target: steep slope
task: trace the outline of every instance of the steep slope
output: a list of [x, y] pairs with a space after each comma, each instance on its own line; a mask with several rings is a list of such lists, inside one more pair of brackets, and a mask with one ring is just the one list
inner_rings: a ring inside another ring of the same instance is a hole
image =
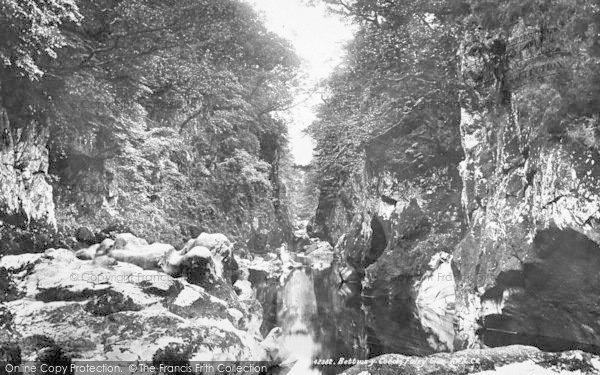
[[9, 0], [4, 3], [0, 23], [0, 124], [1, 139], [0, 204], [2, 252], [40, 251], [50, 246], [74, 246], [71, 239], [78, 228], [85, 227], [94, 234], [108, 228], [126, 229], [151, 240], [180, 244], [184, 238], [198, 235], [201, 231], [226, 232], [242, 246], [261, 253], [291, 238], [291, 226], [280, 169], [286, 142], [286, 124], [273, 113], [289, 104], [299, 61], [289, 43], [268, 30], [250, 5], [239, 0], [165, 2], [152, 0], [89, 2], [27, 0], [23, 2]]
[[[556, 349], [577, 345], [598, 347], [598, 296], [600, 286], [596, 270], [600, 262], [598, 225], [600, 201], [598, 185], [600, 155], [597, 150], [561, 134], [552, 134], [548, 129], [553, 119], [547, 117], [538, 122], [534, 115], [534, 104], [547, 103], [549, 111], [556, 110], [562, 94], [549, 81], [509, 76], [505, 79], [513, 86], [509, 102], [487, 107], [483, 94], [462, 108], [461, 135], [466, 156], [460, 167], [463, 184], [463, 205], [469, 214], [470, 231], [455, 252], [459, 321], [466, 334], [472, 334], [476, 317], [486, 327], [520, 333], [514, 340], [532, 341], [539, 345]], [[543, 57], [546, 69], [536, 73], [539, 78], [559, 73], [561, 67], [549, 66], [555, 55], [547, 55], [544, 44], [525, 48], [527, 41], [540, 39], [540, 31], [534, 28], [524, 29], [517, 27], [509, 37], [507, 53], [513, 54], [510, 72], [517, 71], [525, 56], [532, 65], [532, 57]], [[475, 85], [473, 78], [488, 75], [484, 59], [491, 60], [492, 48], [473, 55], [472, 45], [466, 43], [462, 53], [462, 73], [467, 84]], [[501, 40], [489, 40], [486, 45], [505, 43]], [[573, 118], [568, 126], [577, 126], [578, 119]], [[493, 342], [494, 333], [487, 333], [488, 339]]]
[[[333, 243], [344, 264], [351, 266], [363, 284], [365, 299], [374, 295], [406, 295], [408, 300], [438, 306], [437, 293], [449, 302], [446, 277], [455, 284], [455, 303], [441, 303], [455, 313], [456, 334], [453, 345], [430, 344], [439, 349], [514, 343], [531, 344], [550, 351], [571, 348], [598, 351], [598, 267], [600, 259], [598, 227], [599, 211], [598, 94], [599, 80], [598, 8], [591, 1], [576, 5], [562, 2], [532, 0], [523, 2], [410, 2], [414, 7], [398, 7], [382, 2], [357, 1], [345, 9], [335, 8], [356, 22], [360, 30], [348, 51], [346, 70], [329, 78], [329, 94], [312, 129], [318, 144], [315, 166], [321, 179], [319, 203], [311, 232]], [[447, 326], [448, 316], [442, 313], [422, 327]], [[440, 257], [447, 260], [432, 269], [430, 262]], [[436, 338], [452, 337], [444, 327]], [[453, 272], [442, 273], [449, 263]]]

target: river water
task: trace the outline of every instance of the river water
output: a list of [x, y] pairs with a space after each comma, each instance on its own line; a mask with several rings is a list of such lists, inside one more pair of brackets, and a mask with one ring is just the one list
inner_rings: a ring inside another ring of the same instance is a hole
[[274, 327], [281, 327], [283, 332], [282, 350], [296, 359], [296, 365], [290, 374], [339, 374], [349, 365], [321, 365], [311, 368], [313, 361], [336, 364], [348, 360], [363, 360], [387, 353], [397, 353], [411, 355], [425, 355], [440, 351], [452, 351], [452, 315], [417, 305], [410, 283], [399, 279], [386, 286], [371, 290], [362, 290], [359, 283], [343, 283], [338, 268], [335, 263], [325, 269], [316, 269], [306, 265], [291, 269], [280, 279], [267, 279], [262, 275], [251, 273], [251, 280], [257, 291], [257, 296], [265, 311], [262, 330], [265, 335]]

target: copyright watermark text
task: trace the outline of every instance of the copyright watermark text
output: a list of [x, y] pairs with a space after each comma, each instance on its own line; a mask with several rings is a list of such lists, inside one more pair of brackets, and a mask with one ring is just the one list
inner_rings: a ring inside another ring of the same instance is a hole
[[171, 279], [169, 275], [161, 273], [141, 273], [119, 274], [112, 274], [92, 272], [72, 272], [69, 277], [71, 281], [81, 281], [95, 283], [128, 283], [153, 282]]

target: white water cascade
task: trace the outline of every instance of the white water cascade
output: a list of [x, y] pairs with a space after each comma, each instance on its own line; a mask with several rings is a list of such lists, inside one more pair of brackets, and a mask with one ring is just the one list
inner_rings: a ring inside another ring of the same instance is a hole
[[315, 321], [317, 317], [317, 302], [314, 290], [314, 282], [312, 276], [303, 269], [299, 268], [293, 270], [286, 279], [282, 295], [282, 307], [278, 315], [278, 321], [282, 328], [282, 335], [280, 339], [281, 350], [288, 359], [283, 365], [292, 367], [288, 375], [320, 375], [319, 371], [311, 368], [312, 361], [320, 351], [320, 346], [315, 340]]

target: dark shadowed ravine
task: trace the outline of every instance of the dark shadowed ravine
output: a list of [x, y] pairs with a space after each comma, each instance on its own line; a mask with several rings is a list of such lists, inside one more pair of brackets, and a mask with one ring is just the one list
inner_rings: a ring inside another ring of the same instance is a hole
[[[258, 298], [265, 310], [265, 318], [261, 330], [267, 334], [273, 327], [281, 327], [287, 345], [297, 349], [302, 346], [304, 360], [315, 363], [315, 368], [323, 374], [337, 374], [352, 365], [353, 361], [366, 360], [383, 354], [392, 353], [421, 356], [452, 349], [452, 342], [442, 342], [447, 334], [444, 330], [452, 330], [452, 311], [446, 311], [440, 316], [439, 311], [418, 306], [407, 284], [393, 285], [380, 289], [363, 290], [360, 280], [344, 281], [339, 265], [335, 262], [328, 266], [314, 267], [302, 257], [295, 257], [292, 252], [291, 257], [298, 261], [279, 278], [266, 279], [264, 273], [250, 270], [250, 281], [256, 286]], [[425, 327], [420, 319], [424, 319]]]
[[[0, 0], [0, 375], [593, 375], [600, 375], [600, 0]], [[122, 372], [94, 373], [59, 366], [90, 363], [112, 363]], [[21, 365], [57, 366], [64, 371], [29, 370]], [[214, 364], [213, 369], [189, 370], [193, 364]], [[221, 372], [216, 364], [231, 364]]]

